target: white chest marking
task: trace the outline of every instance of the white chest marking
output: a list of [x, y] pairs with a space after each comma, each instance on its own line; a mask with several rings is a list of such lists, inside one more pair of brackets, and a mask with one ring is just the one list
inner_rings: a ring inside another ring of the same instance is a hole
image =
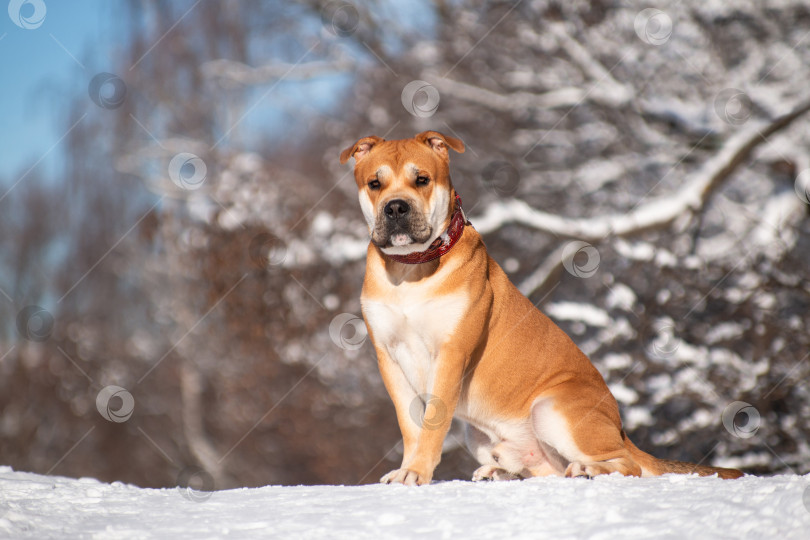
[[398, 302], [364, 301], [363, 306], [364, 314], [378, 344], [385, 348], [393, 360], [398, 364], [414, 391], [418, 393], [430, 393], [432, 387], [434, 370], [441, 345], [449, 339], [466, 311], [468, 300], [465, 294], [458, 294], [428, 297], [411, 295], [407, 292], [416, 293], [415, 288], [396, 295]]

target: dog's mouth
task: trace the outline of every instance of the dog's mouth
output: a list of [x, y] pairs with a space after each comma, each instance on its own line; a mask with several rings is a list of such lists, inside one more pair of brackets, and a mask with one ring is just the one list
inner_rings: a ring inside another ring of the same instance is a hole
[[410, 244], [414, 243], [413, 238], [409, 235], [405, 233], [398, 233], [392, 234], [389, 238], [389, 244], [394, 247], [399, 247], [406, 246]]
[[371, 239], [374, 244], [381, 248], [405, 248], [413, 245], [417, 247], [431, 239], [433, 229], [424, 217], [420, 213], [416, 213], [410, 217], [395, 220], [387, 219], [378, 217], [372, 235]]
[[416, 244], [423, 244], [431, 238], [432, 228], [426, 223], [414, 230], [413, 226], [409, 227], [396, 224], [384, 226], [380, 229], [376, 228], [372, 238], [372, 242], [379, 247], [383, 248], [394, 247], [404, 247]]

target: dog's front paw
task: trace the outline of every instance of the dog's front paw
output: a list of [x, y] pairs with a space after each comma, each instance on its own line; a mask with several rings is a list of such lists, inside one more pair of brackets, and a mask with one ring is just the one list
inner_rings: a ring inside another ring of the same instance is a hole
[[484, 465], [475, 470], [472, 477], [472, 481], [476, 482], [489, 480], [496, 481], [506, 481], [519, 479], [519, 476], [512, 474], [501, 468], [491, 465]]
[[405, 468], [399, 468], [388, 473], [381, 478], [380, 482], [386, 484], [399, 483], [407, 485], [422, 485], [429, 484], [431, 479], [425, 475], [417, 473], [418, 472]]

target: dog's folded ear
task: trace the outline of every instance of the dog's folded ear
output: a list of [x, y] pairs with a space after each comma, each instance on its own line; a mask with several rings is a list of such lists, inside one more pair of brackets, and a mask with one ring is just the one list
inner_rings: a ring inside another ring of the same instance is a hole
[[436, 131], [426, 131], [415, 135], [415, 139], [428, 145], [435, 151], [447, 159], [449, 159], [447, 148], [448, 147], [459, 153], [465, 152], [465, 147], [462, 141], [456, 138], [448, 136]]
[[386, 139], [374, 135], [360, 138], [351, 146], [342, 151], [340, 157], [340, 163], [345, 164], [350, 157], [355, 157], [355, 162], [359, 162], [372, 149], [374, 145], [385, 140]]

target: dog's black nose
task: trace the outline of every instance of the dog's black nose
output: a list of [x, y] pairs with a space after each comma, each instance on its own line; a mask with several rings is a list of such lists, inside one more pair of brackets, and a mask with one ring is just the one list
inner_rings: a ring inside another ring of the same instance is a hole
[[387, 218], [391, 220], [395, 220], [404, 216], [407, 215], [410, 210], [410, 206], [406, 201], [399, 199], [395, 199], [386, 204], [384, 211]]

